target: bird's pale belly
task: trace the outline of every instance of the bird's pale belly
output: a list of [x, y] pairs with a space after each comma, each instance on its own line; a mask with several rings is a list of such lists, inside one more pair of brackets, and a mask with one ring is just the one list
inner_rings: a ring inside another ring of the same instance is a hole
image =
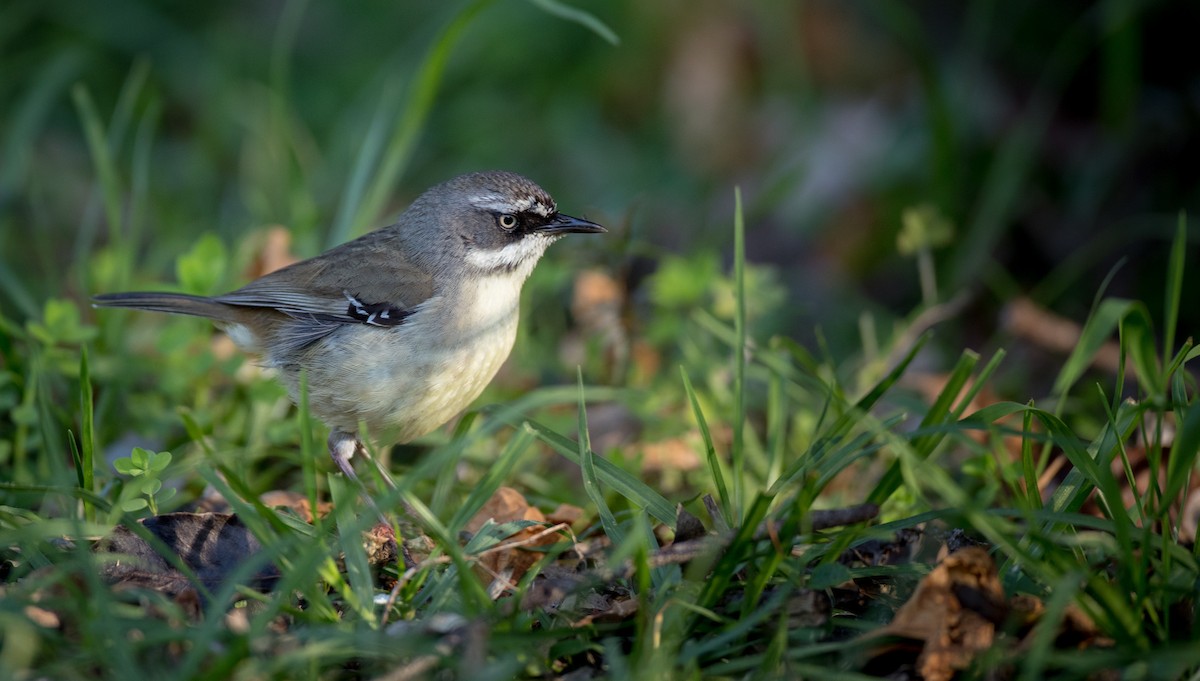
[[[364, 422], [371, 437], [381, 442], [405, 442], [428, 433], [445, 423], [475, 400], [495, 375], [511, 351], [517, 328], [517, 315], [513, 314], [476, 336], [459, 336], [456, 344], [439, 343], [425, 344], [419, 353], [396, 341], [398, 334], [412, 334], [415, 328], [378, 329], [377, 333], [359, 333], [330, 340], [330, 350], [363, 360], [351, 366], [340, 365], [336, 373], [309, 370], [309, 403], [313, 414], [329, 425], [351, 433], [357, 432], [359, 421]], [[349, 342], [358, 347], [345, 347]]]

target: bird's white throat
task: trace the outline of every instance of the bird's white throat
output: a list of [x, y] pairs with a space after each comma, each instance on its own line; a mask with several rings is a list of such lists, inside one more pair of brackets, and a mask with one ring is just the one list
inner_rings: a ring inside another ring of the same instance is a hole
[[475, 248], [468, 250], [465, 259], [469, 265], [485, 273], [502, 272], [512, 272], [520, 275], [521, 282], [528, 276], [549, 245], [557, 239], [553, 236], [540, 233], [531, 233], [498, 249], [485, 249]]

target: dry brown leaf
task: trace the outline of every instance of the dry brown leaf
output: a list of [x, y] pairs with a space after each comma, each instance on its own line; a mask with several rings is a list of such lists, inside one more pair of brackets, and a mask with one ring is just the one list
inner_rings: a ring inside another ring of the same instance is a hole
[[[1082, 334], [1082, 327], [1073, 320], [1060, 316], [1042, 307], [1030, 299], [1018, 297], [1006, 306], [1002, 319], [1005, 330], [1038, 346], [1067, 356], [1074, 351]], [[1092, 366], [1115, 374], [1120, 366], [1120, 349], [1117, 343], [1110, 340], [1103, 344], [1091, 359]], [[1135, 372], [1131, 357], [1126, 363], [1127, 373], [1132, 376]]]
[[49, 610], [33, 605], [28, 605], [24, 607], [23, 612], [28, 619], [38, 626], [49, 629], [56, 629], [60, 627], [62, 623], [59, 615]]
[[639, 606], [637, 598], [622, 598], [610, 600], [606, 607], [595, 611], [573, 622], [571, 626], [576, 628], [588, 626], [594, 623], [608, 623], [624, 621], [630, 618], [638, 611]]
[[572, 305], [572, 313], [576, 321], [587, 331], [597, 331], [606, 329], [613, 324], [620, 326], [620, 311], [625, 299], [624, 285], [607, 272], [596, 269], [588, 269], [580, 272], [576, 275]]
[[[191, 569], [205, 587], [215, 591], [261, 549], [259, 541], [235, 516], [212, 513], [171, 513], [144, 519], [139, 523]], [[102, 568], [102, 576], [116, 587], [149, 588], [175, 597], [195, 587], [192, 583], [143, 539], [124, 526], [117, 526], [109, 537], [97, 547], [97, 551], [129, 555], [133, 560], [107, 563]], [[247, 579], [252, 587], [268, 590], [280, 574], [272, 564], [263, 566]]]
[[248, 279], [256, 279], [277, 270], [297, 262], [298, 258], [291, 252], [291, 236], [289, 230], [281, 225], [272, 225], [263, 232], [260, 245], [257, 253], [246, 274]]
[[562, 503], [558, 507], [548, 514], [546, 518], [547, 522], [557, 524], [561, 523], [573, 526], [586, 518], [586, 513], [582, 508], [570, 504]]
[[679, 471], [692, 471], [698, 469], [702, 463], [697, 451], [700, 444], [695, 437], [681, 437], [643, 444], [640, 448], [642, 459], [642, 470], [648, 472]]
[[[308, 496], [299, 492], [288, 490], [274, 490], [263, 493], [258, 499], [268, 508], [281, 507], [289, 508], [298, 516], [311, 524], [314, 520]], [[333, 507], [331, 502], [321, 501], [318, 505], [318, 516], [323, 518], [329, 514]]]
[[[922, 580], [916, 591], [900, 609], [890, 624], [870, 634], [866, 638], [893, 637], [921, 642], [916, 668], [926, 681], [949, 681], [957, 671], [966, 668], [977, 655], [991, 646], [995, 638], [996, 623], [1002, 621], [1007, 611], [1007, 605], [994, 562], [985, 549], [970, 546], [951, 555]], [[881, 651], [876, 651], [872, 658], [878, 657]]]
[[[490, 551], [481, 557], [475, 570], [482, 580], [489, 583], [501, 576], [514, 585], [533, 564], [539, 560], [542, 554], [529, 550], [525, 547], [553, 544], [558, 540], [557, 534], [545, 534], [539, 537], [543, 528], [531, 527], [518, 532], [502, 542], [501, 546], [514, 545], [510, 548]], [[545, 523], [547, 518], [535, 507], [531, 506], [521, 493], [511, 487], [500, 487], [467, 524], [465, 528], [468, 532], [477, 533], [489, 519], [498, 524], [519, 520], [529, 520]]]
[[662, 356], [658, 349], [643, 339], [634, 339], [631, 343], [631, 360], [632, 368], [630, 381], [636, 385], [645, 384], [660, 373], [662, 362]]

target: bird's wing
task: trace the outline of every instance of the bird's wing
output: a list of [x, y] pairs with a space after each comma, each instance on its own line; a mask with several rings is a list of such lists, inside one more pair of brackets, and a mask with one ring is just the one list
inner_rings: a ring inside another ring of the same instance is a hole
[[235, 291], [214, 298], [219, 302], [234, 306], [270, 309], [304, 322], [318, 322], [322, 325], [365, 324], [377, 326], [396, 326], [419, 305], [433, 295], [433, 278], [408, 261], [382, 237], [372, 233], [314, 258], [299, 262], [266, 275]]

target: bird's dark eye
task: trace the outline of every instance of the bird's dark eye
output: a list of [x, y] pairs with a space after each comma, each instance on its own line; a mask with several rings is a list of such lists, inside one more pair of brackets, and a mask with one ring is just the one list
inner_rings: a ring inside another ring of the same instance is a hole
[[512, 231], [518, 226], [519, 222], [518, 218], [512, 214], [503, 214], [498, 217], [498, 223], [500, 227], [506, 231]]

